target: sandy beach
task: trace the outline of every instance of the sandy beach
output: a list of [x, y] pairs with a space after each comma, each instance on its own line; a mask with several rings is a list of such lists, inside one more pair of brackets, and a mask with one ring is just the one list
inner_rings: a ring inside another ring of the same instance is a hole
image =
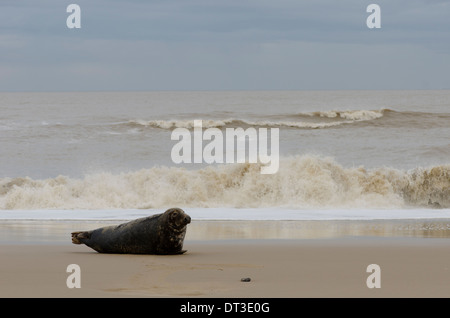
[[[0, 251], [0, 297], [54, 297], [58, 298], [87, 297], [153, 297], [176, 298], [180, 297], [275, 298], [330, 297], [450, 297], [450, 241], [446, 236], [445, 221], [403, 221], [347, 222], [274, 222], [270, 221], [250, 223], [209, 221], [194, 222], [185, 241], [186, 254], [173, 256], [100, 254], [85, 246], [71, 244], [68, 235], [71, 229], [90, 229], [102, 224], [83, 222], [73, 222], [3, 221]], [[81, 288], [68, 288], [66, 281], [70, 274], [66, 271], [69, 264], [79, 264]], [[369, 264], [376, 264], [380, 266], [379, 276], [380, 288], [369, 288], [366, 281], [371, 273], [366, 271]], [[242, 282], [241, 278], [251, 278], [250, 282]], [[426, 230], [418, 232], [426, 224]], [[306, 235], [308, 227], [312, 235]], [[292, 233], [304, 233], [298, 237]], [[393, 229], [404, 229], [400, 233]]]

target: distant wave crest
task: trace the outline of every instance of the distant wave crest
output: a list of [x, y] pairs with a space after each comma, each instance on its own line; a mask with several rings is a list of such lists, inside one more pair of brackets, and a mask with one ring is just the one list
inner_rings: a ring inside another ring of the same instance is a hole
[[27, 177], [19, 178], [0, 178], [0, 209], [109, 209], [132, 208], [163, 208], [171, 206], [190, 207], [222, 207], [249, 208], [268, 207], [310, 208], [344, 207], [353, 208], [405, 208], [409, 206], [422, 207], [450, 208], [450, 165], [443, 165], [406, 171], [389, 168], [380, 168], [368, 170], [362, 167], [354, 168], [345, 168], [332, 159], [308, 155], [281, 158], [279, 172], [273, 175], [261, 175], [259, 164], [233, 164], [207, 167], [195, 170], [189, 170], [178, 167], [154, 167], [137, 171], [117, 174], [107, 173], [90, 174], [78, 179], [63, 176], [42, 180], [35, 180]]
[[[368, 121], [381, 118], [386, 110], [366, 110], [344, 111], [325, 111], [276, 116], [269, 116], [266, 118], [258, 120], [238, 119], [234, 118], [220, 119], [202, 119], [202, 128], [220, 128], [236, 126], [280, 127], [285, 127], [311, 129], [326, 128], [347, 124], [351, 124], [355, 122]], [[164, 129], [185, 128], [190, 129], [194, 128], [194, 119], [150, 120], [144, 120], [138, 119], [136, 120], [131, 120], [127, 123], [134, 126], [147, 127], [151, 127]], [[278, 118], [283, 116], [283, 120]], [[327, 119], [321, 121], [320, 119]]]
[[338, 111], [332, 110], [334, 111], [320, 111], [308, 113], [300, 113], [299, 116], [323, 117], [330, 118], [340, 118], [355, 121], [363, 121], [376, 119], [381, 118], [388, 109], [382, 109], [380, 110], [358, 110]]

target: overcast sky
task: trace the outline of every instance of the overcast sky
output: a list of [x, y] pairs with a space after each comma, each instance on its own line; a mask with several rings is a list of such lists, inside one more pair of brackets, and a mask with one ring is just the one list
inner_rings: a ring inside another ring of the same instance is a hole
[[[366, 1], [356, 0], [160, 0], [0, 0], [0, 91], [193, 90], [332, 89], [450, 89], [450, 1], [426, 0]], [[67, 5], [75, 3], [81, 7], [81, 29], [70, 29], [66, 27]], [[365, 23], [369, 13], [365, 10], [371, 2], [381, 6], [381, 29], [369, 29]]]

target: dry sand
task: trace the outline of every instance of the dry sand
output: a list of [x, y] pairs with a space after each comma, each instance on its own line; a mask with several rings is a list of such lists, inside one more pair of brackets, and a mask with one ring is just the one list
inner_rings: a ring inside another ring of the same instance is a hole
[[[185, 241], [186, 254], [173, 256], [100, 254], [85, 246], [70, 244], [70, 230], [91, 229], [99, 224], [60, 222], [31, 222], [1, 222], [0, 229], [3, 234], [0, 241], [0, 297], [245, 297], [259, 298], [338, 297], [450, 297], [450, 241], [446, 236], [446, 230], [434, 224], [437, 235], [430, 237], [423, 235], [386, 235], [386, 230], [382, 231], [383, 235], [375, 235], [370, 231], [361, 231], [361, 227], [368, 229], [368, 223], [346, 222], [345, 226], [358, 229], [357, 234], [350, 234], [339, 225], [341, 235], [327, 233], [317, 237], [285, 237], [282, 225], [278, 224], [272, 233], [275, 224], [265, 223], [230, 232], [230, 228], [239, 229], [238, 223], [216, 222], [198, 223], [187, 231], [195, 230]], [[80, 265], [81, 288], [68, 289], [66, 282], [69, 275], [66, 271], [68, 264]], [[370, 274], [366, 270], [369, 264], [379, 264], [381, 288], [368, 288], [366, 281]], [[219, 229], [212, 233], [194, 236], [196, 225], [202, 228], [227, 227], [221, 235]], [[327, 227], [325, 221], [309, 227], [311, 231]], [[271, 234], [267, 237], [257, 237], [256, 233], [262, 228]], [[299, 227], [305, 229], [305, 225], [286, 223], [285, 228]], [[385, 222], [386, 228], [393, 229], [393, 222]], [[251, 282], [240, 282], [245, 277], [251, 278]], [[336, 229], [336, 222], [330, 222], [331, 228]], [[8, 232], [15, 239], [7, 241]], [[374, 229], [381, 230], [378, 224]]]

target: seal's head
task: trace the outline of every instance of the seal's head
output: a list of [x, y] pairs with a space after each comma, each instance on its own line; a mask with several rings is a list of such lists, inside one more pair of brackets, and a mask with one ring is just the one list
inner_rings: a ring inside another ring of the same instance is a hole
[[170, 209], [169, 209], [164, 213], [169, 221], [170, 224], [172, 228], [181, 229], [182, 229], [188, 224], [192, 221], [191, 220], [190, 216], [185, 213], [182, 209], [178, 208], [172, 208]]

